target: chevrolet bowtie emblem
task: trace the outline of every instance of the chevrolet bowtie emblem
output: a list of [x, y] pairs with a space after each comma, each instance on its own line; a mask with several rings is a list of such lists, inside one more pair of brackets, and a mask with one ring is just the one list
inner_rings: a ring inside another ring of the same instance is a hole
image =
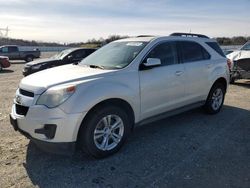
[[21, 96], [17, 95], [16, 98], [16, 103], [18, 104], [22, 104], [22, 101]]

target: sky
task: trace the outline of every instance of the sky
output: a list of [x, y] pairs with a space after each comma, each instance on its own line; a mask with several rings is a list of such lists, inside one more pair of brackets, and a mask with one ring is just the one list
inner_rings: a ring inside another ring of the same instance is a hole
[[10, 30], [9, 37], [14, 38], [52, 42], [60, 42], [64, 43], [75, 42], [83, 42], [93, 38], [97, 39], [101, 37], [106, 38], [111, 35], [124, 35], [135, 36], [144, 34], [157, 35], [168, 35], [174, 32], [189, 32], [206, 34], [211, 37], [219, 37], [246, 36], [250, 36], [250, 0], [58, 0], [57, 0], [0, 0], [1, 9], [0, 14], [0, 28], [4, 28], [8, 26]]

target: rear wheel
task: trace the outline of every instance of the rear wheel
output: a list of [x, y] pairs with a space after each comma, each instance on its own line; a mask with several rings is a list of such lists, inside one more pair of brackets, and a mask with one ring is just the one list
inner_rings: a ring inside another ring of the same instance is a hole
[[221, 83], [216, 83], [211, 89], [206, 102], [205, 106], [204, 106], [207, 113], [211, 114], [215, 114], [219, 112], [222, 107], [224, 102], [225, 92], [225, 86]]
[[26, 56], [25, 60], [26, 62], [30, 62], [34, 60], [34, 57], [31, 55], [27, 56]]
[[93, 156], [97, 158], [103, 158], [113, 154], [119, 150], [124, 143], [131, 130], [131, 124], [129, 120], [129, 116], [124, 110], [120, 108], [115, 106], [111, 106], [107, 107], [104, 106], [96, 109], [89, 114], [85, 122], [83, 123], [79, 133], [80, 135], [78, 142], [80, 146], [84, 151]]
[[230, 79], [230, 84], [234, 84], [235, 82], [235, 78], [231, 76]]
[[2, 71], [3, 67], [2, 69], [2, 64], [0, 62], [0, 71]]

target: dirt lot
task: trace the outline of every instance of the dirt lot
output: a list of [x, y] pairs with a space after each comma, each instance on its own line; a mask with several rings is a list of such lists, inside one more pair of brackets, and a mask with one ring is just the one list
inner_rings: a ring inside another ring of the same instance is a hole
[[10, 126], [8, 115], [10, 111], [15, 91], [22, 76], [21, 71], [24, 63], [17, 62], [8, 69], [0, 73], [0, 187], [69, 187], [183, 187], [187, 188], [202, 187], [221, 188], [226, 187], [239, 188], [250, 188], [250, 81], [245, 80], [239, 82], [235, 85], [231, 85], [227, 94], [224, 107], [218, 115], [205, 115], [200, 108], [169, 118], [143, 126], [137, 127], [129, 139], [127, 143], [120, 152], [113, 156], [103, 160], [96, 160], [91, 158], [80, 152], [72, 156], [60, 156], [42, 152]]

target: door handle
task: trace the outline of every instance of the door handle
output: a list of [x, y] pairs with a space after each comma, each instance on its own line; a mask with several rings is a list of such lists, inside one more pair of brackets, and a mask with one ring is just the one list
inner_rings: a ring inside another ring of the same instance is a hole
[[177, 71], [174, 73], [178, 76], [182, 75], [183, 73], [183, 71]]
[[206, 64], [207, 68], [211, 68], [212, 66], [212, 64], [210, 63], [208, 63]]

